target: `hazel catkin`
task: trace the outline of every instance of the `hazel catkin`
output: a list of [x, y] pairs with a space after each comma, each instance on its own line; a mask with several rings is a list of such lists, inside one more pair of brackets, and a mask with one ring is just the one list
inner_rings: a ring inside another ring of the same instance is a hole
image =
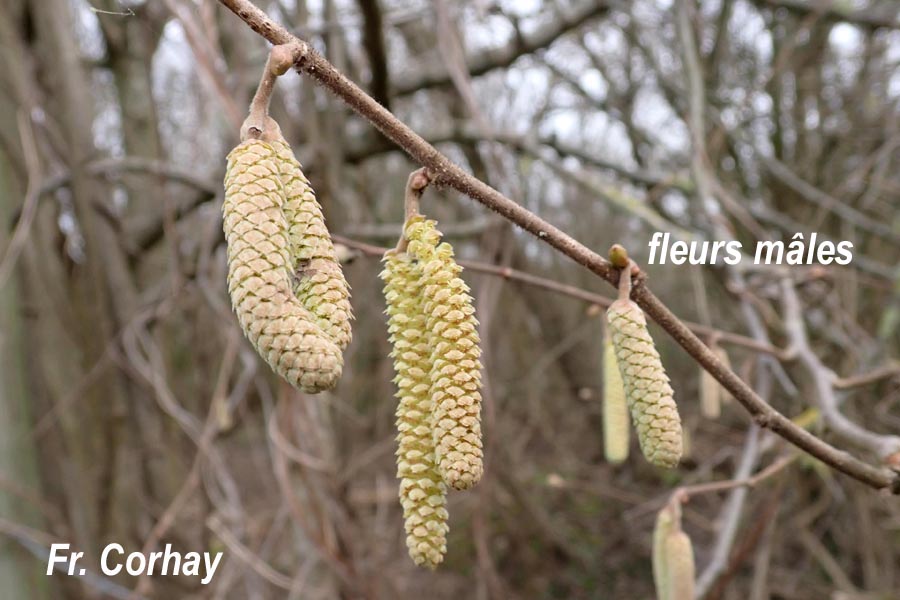
[[636, 429], [641, 449], [648, 461], [657, 466], [673, 468], [678, 464], [682, 454], [682, 433], [681, 422], [673, 396], [673, 392], [659, 356], [648, 330], [646, 320], [640, 308], [632, 300], [622, 299], [614, 302], [607, 311], [607, 317], [616, 356], [633, 422]]
[[681, 527], [681, 510], [677, 500], [662, 508], [658, 514], [653, 534], [652, 562], [654, 581], [657, 592], [657, 600], [693, 600], [694, 596], [695, 569], [692, 544], [690, 539]]
[[385, 284], [384, 292], [389, 320], [388, 324], [397, 389], [398, 406], [396, 411], [397, 441], [397, 476], [400, 481], [399, 494], [404, 516], [408, 551], [415, 564], [434, 568], [441, 562], [446, 551], [446, 539], [448, 514], [446, 508], [446, 487], [436, 467], [429, 378], [431, 366], [428, 330], [422, 295], [421, 269], [408, 254], [391, 251], [384, 257], [385, 266], [381, 276]]
[[616, 464], [624, 462], [628, 458], [630, 437], [630, 424], [624, 386], [617, 362], [614, 348], [608, 327], [604, 339], [603, 372], [603, 418], [604, 452], [607, 461]]
[[280, 179], [284, 185], [285, 199], [283, 210], [288, 227], [287, 231], [294, 285], [294, 293], [303, 306], [315, 316], [317, 325], [343, 350], [351, 340], [352, 311], [349, 300], [349, 288], [339, 262], [319, 204], [314, 192], [290, 146], [281, 134], [280, 128], [274, 119], [267, 117], [263, 137], [275, 150]]
[[[723, 387], [707, 370], [701, 367], [700, 372], [699, 392], [701, 413], [705, 418], [716, 419], [720, 417], [722, 404], [728, 402], [731, 398], [730, 392]], [[732, 369], [727, 352], [722, 347], [714, 343], [710, 345], [710, 349], [725, 366], [728, 370]]]
[[293, 292], [292, 260], [283, 210], [285, 196], [275, 149], [266, 141], [250, 139], [241, 143], [229, 153], [225, 182], [225, 196], [223, 206], [223, 226], [227, 243], [228, 287], [234, 309], [244, 333], [273, 369], [301, 391], [314, 393], [333, 387], [341, 375], [343, 361], [340, 347], [315, 323], [315, 317], [298, 301]]
[[435, 227], [435, 222], [415, 215], [405, 224], [405, 236], [409, 242], [407, 252], [420, 263], [422, 278], [422, 293], [430, 340], [430, 394], [432, 402], [435, 450], [438, 469], [444, 482], [456, 490], [470, 489], [479, 481], [483, 472], [481, 422], [481, 370], [479, 338], [470, 289], [459, 275], [463, 269], [454, 260], [452, 246], [440, 242], [440, 234]]

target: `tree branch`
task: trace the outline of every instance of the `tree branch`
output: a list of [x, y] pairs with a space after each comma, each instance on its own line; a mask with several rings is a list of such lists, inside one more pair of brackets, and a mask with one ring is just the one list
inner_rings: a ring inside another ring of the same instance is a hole
[[[464, 171], [361, 90], [310, 46], [273, 21], [249, 0], [219, 0], [255, 31], [274, 44], [295, 42], [306, 46], [302, 61], [297, 65], [299, 71], [310, 76], [337, 96], [399, 146], [433, 175], [436, 183], [450, 186], [484, 205], [614, 285], [618, 283], [619, 273], [608, 261], [556, 227], [519, 205], [496, 190]], [[889, 488], [900, 494], [900, 476], [888, 469], [870, 465], [830, 445], [797, 426], [770, 406], [733, 372], [727, 368], [703, 342], [657, 298], [642, 279], [638, 279], [632, 291], [632, 298], [701, 365], [715, 377], [745, 408], [759, 425], [770, 429], [790, 442], [834, 468], [874, 488]]]

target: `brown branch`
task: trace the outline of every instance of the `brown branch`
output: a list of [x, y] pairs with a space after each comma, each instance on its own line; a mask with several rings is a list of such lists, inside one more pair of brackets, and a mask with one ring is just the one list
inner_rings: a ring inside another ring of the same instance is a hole
[[[614, 285], [618, 284], [618, 271], [605, 259], [559, 229], [466, 172], [428, 143], [354, 84], [308, 44], [298, 39], [272, 20], [249, 0], [219, 0], [249, 26], [273, 44], [297, 43], [306, 46], [297, 69], [313, 78], [342, 100], [404, 150], [431, 173], [436, 183], [450, 186], [489, 208]], [[889, 488], [900, 494], [900, 476], [891, 470], [868, 464], [832, 446], [799, 427], [773, 408], [716, 357], [714, 353], [639, 280], [633, 287], [632, 298], [700, 364], [716, 378], [745, 408], [759, 425], [769, 429], [834, 468], [876, 489]]]

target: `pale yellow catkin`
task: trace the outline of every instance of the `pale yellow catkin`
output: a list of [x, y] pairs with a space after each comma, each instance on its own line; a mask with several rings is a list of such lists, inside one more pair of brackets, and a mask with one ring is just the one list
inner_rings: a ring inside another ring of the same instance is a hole
[[700, 366], [700, 373], [699, 392], [701, 413], [704, 418], [711, 419], [718, 419], [721, 414], [721, 398], [719, 390], [720, 386], [717, 380], [704, 368]]
[[429, 334], [422, 296], [421, 268], [408, 254], [391, 251], [384, 258], [385, 265], [381, 277], [385, 283], [384, 292], [389, 320], [388, 324], [397, 389], [398, 406], [396, 411], [397, 441], [397, 476], [400, 481], [399, 494], [404, 516], [408, 550], [411, 558], [418, 565], [434, 568], [442, 561], [446, 550], [446, 536], [448, 529], [448, 514], [446, 508], [446, 487], [436, 468], [429, 378], [431, 368]]
[[431, 336], [431, 351], [430, 394], [433, 405], [434, 438], [438, 469], [446, 485], [458, 490], [472, 488], [480, 479], [483, 472], [481, 418], [481, 371], [479, 338], [470, 289], [460, 277], [462, 268], [454, 260], [452, 246], [440, 242], [440, 234], [435, 227], [435, 222], [416, 215], [406, 223], [404, 232], [409, 242], [407, 252], [420, 263], [422, 272], [422, 292], [428, 329]]
[[315, 316], [317, 325], [343, 350], [350, 343], [352, 311], [349, 300], [349, 288], [339, 262], [319, 204], [313, 190], [291, 148], [282, 135], [278, 123], [268, 116], [263, 136], [275, 149], [279, 173], [285, 192], [285, 202], [283, 208], [288, 227], [288, 239], [291, 256], [295, 295], [304, 307]]
[[[713, 350], [717, 357], [724, 365], [727, 370], [732, 370], [731, 362], [728, 354], [725, 348], [717, 345]], [[720, 384], [719, 387], [720, 401], [722, 404], [726, 404], [731, 401], [733, 397], [730, 391]]]
[[652, 536], [652, 572], [658, 600], [668, 600], [666, 539], [674, 526], [672, 509], [667, 505], [658, 512]]
[[667, 591], [666, 600], [694, 600], [695, 568], [692, 544], [690, 538], [682, 530], [670, 532], [666, 540], [665, 555], [666, 553]]
[[631, 300], [616, 300], [607, 311], [608, 323], [632, 418], [642, 452], [649, 462], [658, 466], [669, 468], [677, 466], [682, 454], [682, 427], [670, 384], [658, 352], [650, 335], [644, 315], [640, 308]]
[[288, 225], [283, 212], [285, 195], [275, 150], [268, 142], [252, 139], [241, 143], [228, 154], [223, 209], [223, 225], [227, 243], [228, 287], [234, 309], [244, 333], [273, 369], [301, 391], [314, 393], [333, 387], [340, 377], [343, 361], [340, 348], [316, 323], [315, 316], [298, 301], [293, 290], [293, 265], [287, 233]]
[[675, 501], [668, 504], [659, 511], [653, 533], [652, 561], [654, 581], [657, 593], [657, 600], [693, 600], [694, 594], [695, 568], [691, 540], [681, 528], [681, 511], [679, 503]]
[[603, 421], [604, 449], [606, 461], [616, 464], [620, 464], [628, 458], [630, 440], [630, 424], [624, 386], [617, 362], [614, 348], [608, 327], [604, 339], [603, 372]]
[[[722, 404], [731, 400], [731, 394], [705, 369], [701, 367], [700, 381], [699, 386], [701, 413], [705, 418], [716, 419], [720, 417]], [[724, 365], [730, 370], [731, 366], [727, 352], [721, 346], [715, 345], [710, 349]]]

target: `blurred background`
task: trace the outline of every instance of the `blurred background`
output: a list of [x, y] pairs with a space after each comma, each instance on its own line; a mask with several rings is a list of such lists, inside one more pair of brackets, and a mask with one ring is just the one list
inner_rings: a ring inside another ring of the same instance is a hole
[[[614, 293], [604, 282], [450, 189], [426, 192], [423, 205], [462, 258], [482, 265], [464, 272], [475, 294], [484, 348], [486, 476], [474, 491], [451, 494], [448, 556], [436, 573], [416, 568], [407, 555], [394, 471], [394, 406], [377, 247], [393, 246], [401, 229], [403, 185], [416, 164], [325, 90], [291, 72], [279, 81], [272, 109], [319, 195], [332, 233], [341, 237], [356, 320], [342, 381], [333, 393], [303, 396], [275, 377], [243, 338], [228, 301], [220, 210], [225, 161], [260, 75], [269, 45], [223, 6], [212, 0], [5, 0], [0, 27], [0, 599], [151, 598], [652, 598], [651, 533], [656, 513], [676, 486], [749, 477], [772, 464], [778, 469], [752, 486], [695, 495], [685, 507], [684, 527], [695, 543], [699, 598], [880, 600], [900, 597], [900, 507], [894, 499], [828, 469], [754, 426], [738, 403], [725, 403], [717, 420], [700, 414], [700, 367], [653, 325], [691, 443], [681, 468], [667, 473], [647, 465], [637, 450], [619, 467], [604, 461], [601, 417], [603, 300]], [[543, 1], [259, 0], [260, 7], [316, 48], [367, 92], [466, 169], [601, 253], [618, 241], [646, 266], [647, 242], [656, 230], [683, 239], [784, 240], [798, 233], [855, 244], [850, 266], [737, 267], [647, 266], [651, 287], [680, 317], [723, 333], [700, 332], [726, 350], [734, 369], [772, 405], [817, 435], [875, 464], [900, 426], [900, 335], [900, 8], [895, 0], [574, 0]], [[108, 578], [99, 571], [99, 552], [110, 541], [144, 553], [171, 544], [180, 551], [225, 551], [223, 562], [209, 587], [192, 578]], [[49, 547], [61, 541], [84, 553], [85, 577], [45, 576]], [[484, 273], [492, 265], [533, 275], [528, 282]]]

